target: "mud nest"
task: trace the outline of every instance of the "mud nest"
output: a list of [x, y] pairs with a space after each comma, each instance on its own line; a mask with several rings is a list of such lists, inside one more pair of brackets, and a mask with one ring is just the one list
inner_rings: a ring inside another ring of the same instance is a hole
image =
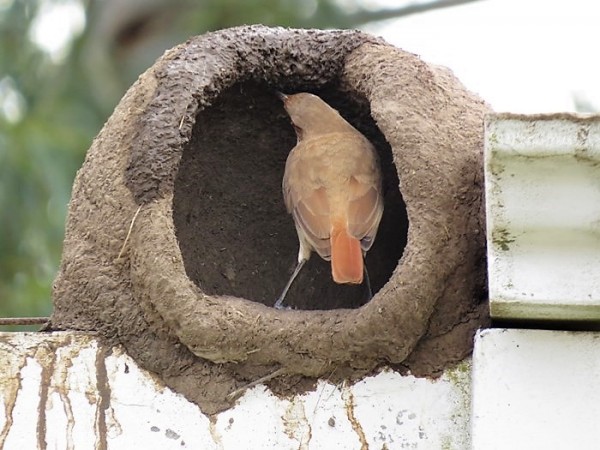
[[[325, 377], [356, 379], [386, 363], [419, 376], [434, 375], [470, 354], [474, 330], [487, 323], [482, 196], [482, 125], [487, 106], [462, 86], [447, 69], [432, 66], [369, 35], [354, 31], [293, 30], [249, 25], [199, 36], [169, 51], [132, 86], [93, 143], [73, 186], [61, 267], [54, 286], [54, 309], [50, 328], [96, 331], [111, 344], [122, 344], [134, 359], [211, 414], [229, 406], [228, 392], [275, 371], [282, 375], [270, 383], [274, 390], [284, 392], [307, 387], [307, 380]], [[330, 266], [315, 255], [295, 283], [286, 301], [297, 309], [279, 312], [271, 307], [294, 266], [298, 247], [294, 225], [283, 204], [281, 181], [288, 151], [295, 145], [294, 131], [275, 93], [275, 89], [290, 93], [307, 91], [321, 96], [373, 142], [381, 158], [384, 177], [385, 211], [376, 241], [366, 260], [376, 295], [368, 304], [362, 287], [337, 286], [331, 279]]]

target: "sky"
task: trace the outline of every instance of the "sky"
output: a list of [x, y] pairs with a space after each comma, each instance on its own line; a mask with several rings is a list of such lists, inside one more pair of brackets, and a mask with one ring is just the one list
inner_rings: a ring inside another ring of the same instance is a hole
[[478, 94], [496, 110], [520, 113], [535, 113], [565, 111], [575, 111], [574, 97], [584, 99], [600, 111], [600, 2], [592, 0], [482, 0], [474, 3], [415, 15], [367, 27], [367, 31], [380, 35], [396, 46], [416, 54], [426, 61], [449, 67], [468, 89]]

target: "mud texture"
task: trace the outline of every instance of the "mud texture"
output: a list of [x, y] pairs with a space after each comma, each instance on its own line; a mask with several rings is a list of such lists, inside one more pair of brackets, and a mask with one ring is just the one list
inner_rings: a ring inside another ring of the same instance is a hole
[[[284, 374], [269, 383], [281, 394], [308, 387], [318, 377], [356, 379], [386, 363], [421, 376], [434, 376], [471, 353], [474, 330], [487, 324], [482, 173], [483, 117], [488, 110], [484, 103], [461, 85], [447, 69], [430, 66], [413, 56], [361, 32], [349, 31], [294, 30], [250, 25], [199, 36], [169, 51], [132, 86], [93, 143], [75, 181], [70, 205], [61, 267], [54, 286], [54, 309], [50, 328], [96, 331], [111, 344], [122, 344], [136, 361], [211, 414], [230, 406], [227, 393], [281, 368]], [[364, 287], [337, 286], [331, 281], [329, 265], [314, 255], [293, 287], [286, 302], [297, 309], [279, 312], [271, 307], [296, 263], [297, 239], [292, 220], [285, 210], [280, 187], [286, 156], [295, 143], [294, 132], [274, 90], [290, 93], [309, 91], [321, 96], [373, 141], [381, 157], [384, 175], [385, 211], [376, 242], [366, 259], [376, 296], [367, 303]]]

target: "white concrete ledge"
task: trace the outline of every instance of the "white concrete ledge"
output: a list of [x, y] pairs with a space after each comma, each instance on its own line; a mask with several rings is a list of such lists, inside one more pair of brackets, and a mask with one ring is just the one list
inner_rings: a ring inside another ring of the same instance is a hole
[[492, 317], [505, 319], [600, 320], [600, 190], [600, 116], [589, 117], [561, 114], [546, 116], [520, 116], [502, 114], [488, 116], [485, 132], [485, 177], [490, 305]]
[[470, 362], [465, 362], [436, 380], [418, 379], [388, 370], [352, 385], [338, 386], [322, 381], [314, 391], [284, 399], [276, 397], [263, 386], [251, 389], [240, 399], [235, 407], [214, 417], [207, 417], [196, 406], [164, 386], [159, 380], [141, 369], [118, 348], [106, 348], [90, 334], [66, 333], [0, 333], [0, 448], [4, 450], [41, 449], [216, 449], [457, 449], [469, 449]]
[[488, 329], [481, 332], [477, 335], [473, 359], [473, 402], [472, 431], [474, 450], [594, 450], [600, 447], [600, 333], [529, 330]]

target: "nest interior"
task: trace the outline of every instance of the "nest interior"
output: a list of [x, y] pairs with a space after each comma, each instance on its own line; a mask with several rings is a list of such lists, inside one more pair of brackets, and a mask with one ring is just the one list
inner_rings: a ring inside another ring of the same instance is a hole
[[[238, 83], [220, 94], [213, 105], [198, 114], [191, 138], [183, 153], [175, 185], [173, 204], [173, 218], [187, 274], [208, 295], [231, 295], [272, 306], [296, 264], [298, 241], [291, 216], [286, 212], [281, 191], [281, 183], [287, 155], [297, 142], [290, 121], [272, 87], [251, 82]], [[406, 243], [408, 220], [400, 192], [397, 172], [392, 160], [391, 148], [371, 117], [366, 100], [356, 101], [338, 90], [333, 84], [314, 92], [340, 111], [342, 115], [371, 140], [378, 150], [382, 166], [385, 208], [380, 228], [374, 245], [367, 255], [367, 264], [374, 294], [385, 284], [398, 264]], [[300, 274], [288, 295], [286, 304], [298, 309], [309, 310], [359, 307], [368, 300], [367, 286], [338, 285], [332, 281], [330, 265], [314, 254]]]

